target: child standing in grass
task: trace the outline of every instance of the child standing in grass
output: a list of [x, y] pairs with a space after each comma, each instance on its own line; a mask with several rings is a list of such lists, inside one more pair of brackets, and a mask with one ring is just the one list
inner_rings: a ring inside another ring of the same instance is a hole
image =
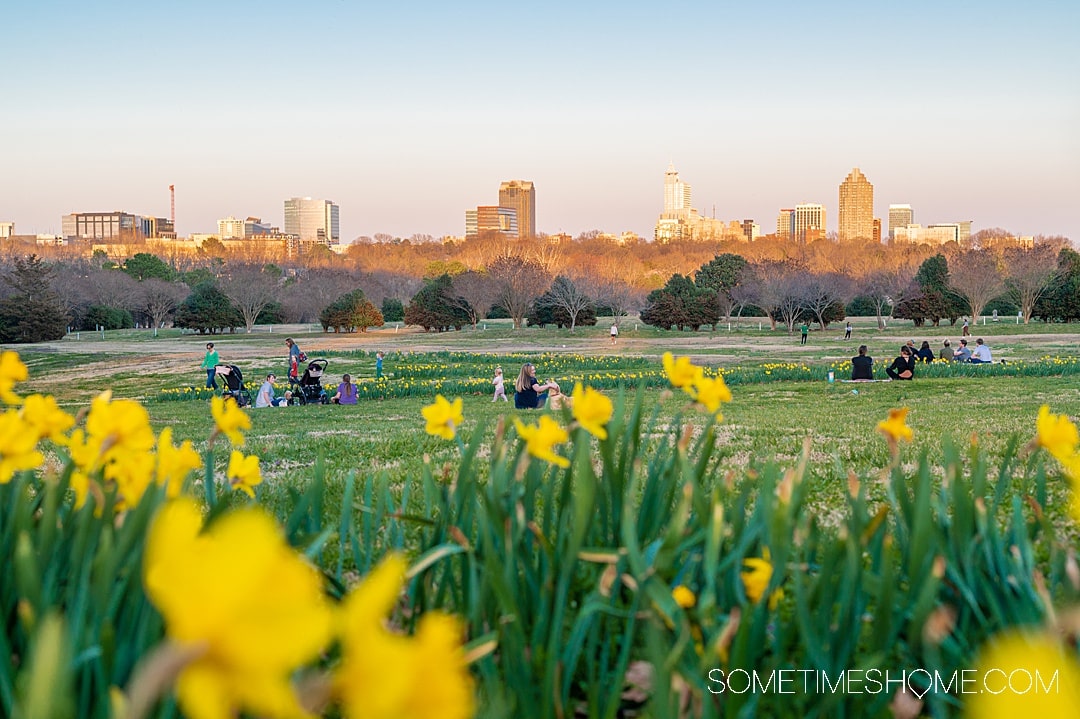
[[376, 353], [375, 378], [376, 380], [381, 379], [383, 375], [383, 352], [380, 351]]
[[496, 402], [501, 397], [504, 401], [508, 401], [504, 388], [504, 382], [503, 371], [501, 367], [497, 367], [495, 371], [495, 375], [493, 380], [493, 384], [495, 388], [492, 402]]

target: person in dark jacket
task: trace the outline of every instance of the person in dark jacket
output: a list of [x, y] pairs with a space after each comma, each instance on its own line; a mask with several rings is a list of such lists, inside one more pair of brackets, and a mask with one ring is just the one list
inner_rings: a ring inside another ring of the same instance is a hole
[[910, 348], [905, 345], [901, 347], [900, 354], [886, 370], [887, 375], [894, 380], [911, 380], [914, 378], [915, 366], [915, 362]]
[[915, 357], [916, 360], [922, 362], [929, 363], [933, 362], [935, 358], [934, 353], [929, 344], [929, 342], [924, 340], [921, 345], [920, 349], [916, 352]]
[[873, 358], [867, 355], [867, 345], [861, 345], [858, 349], [858, 356], [851, 358], [852, 368], [851, 380], [869, 380], [873, 378], [872, 370]]

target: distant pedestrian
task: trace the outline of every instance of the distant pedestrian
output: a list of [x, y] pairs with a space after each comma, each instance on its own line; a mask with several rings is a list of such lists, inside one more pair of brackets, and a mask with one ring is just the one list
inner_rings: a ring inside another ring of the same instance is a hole
[[804, 345], [807, 343], [808, 335], [810, 329], [808, 323], [804, 322], [801, 327], [801, 344]]
[[219, 354], [214, 348], [214, 343], [207, 343], [206, 348], [206, 353], [202, 362], [201, 368], [207, 372], [206, 388], [217, 389], [216, 380], [216, 367], [219, 362]]
[[375, 378], [377, 380], [382, 378], [383, 374], [383, 354], [381, 351], [376, 353]]
[[496, 402], [501, 397], [503, 400], [508, 402], [508, 399], [505, 393], [503, 371], [501, 367], [497, 367], [495, 371], [495, 375], [493, 379], [494, 390], [494, 394], [492, 402]]
[[619, 332], [617, 324], [613, 323], [610, 328], [610, 340], [612, 345], [615, 345]]
[[851, 336], [852, 328], [851, 323], [847, 321], [845, 328], [845, 334], [844, 339], [849, 340]]
[[964, 318], [962, 326], [962, 336], [967, 337], [971, 335], [969, 327], [969, 322], [967, 318]]

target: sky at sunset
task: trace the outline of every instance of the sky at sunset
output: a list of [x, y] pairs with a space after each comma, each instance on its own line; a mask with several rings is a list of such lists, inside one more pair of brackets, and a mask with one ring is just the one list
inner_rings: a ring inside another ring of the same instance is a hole
[[650, 238], [662, 203], [663, 172], [673, 162], [703, 215], [727, 219], [753, 218], [766, 234], [774, 230], [778, 209], [807, 201], [826, 205], [830, 232], [836, 229], [838, 185], [856, 165], [875, 186], [875, 214], [886, 219], [889, 203], [910, 203], [920, 224], [973, 219], [973, 230], [999, 226], [1021, 234], [1061, 234], [1080, 240], [1080, 1], [874, 3], [870, 2], [371, 2], [351, 0], [141, 2], [5, 0], [0, 5], [0, 221], [14, 221], [18, 233], [58, 233], [65, 213], [115, 210], [169, 216], [169, 185], [175, 183], [178, 233], [216, 232], [218, 218], [256, 216], [281, 226], [284, 199], [299, 195], [338, 202], [343, 242], [361, 235], [463, 234], [465, 209], [496, 202], [501, 180], [531, 179], [536, 185], [537, 229], [544, 232], [633, 231]]

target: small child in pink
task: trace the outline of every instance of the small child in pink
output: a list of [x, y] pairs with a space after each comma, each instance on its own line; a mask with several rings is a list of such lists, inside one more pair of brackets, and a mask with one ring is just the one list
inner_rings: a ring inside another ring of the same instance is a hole
[[501, 367], [497, 367], [495, 373], [493, 384], [495, 388], [492, 402], [496, 402], [501, 397], [504, 401], [508, 401], [504, 388], [504, 382], [503, 371]]

